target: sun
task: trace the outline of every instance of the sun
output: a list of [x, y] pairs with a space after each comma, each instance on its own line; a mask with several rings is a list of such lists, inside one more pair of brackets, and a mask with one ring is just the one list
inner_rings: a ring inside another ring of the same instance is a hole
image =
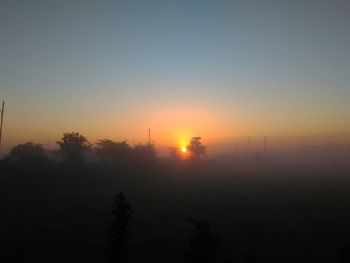
[[182, 153], [186, 153], [187, 151], [186, 147], [182, 147], [181, 150]]

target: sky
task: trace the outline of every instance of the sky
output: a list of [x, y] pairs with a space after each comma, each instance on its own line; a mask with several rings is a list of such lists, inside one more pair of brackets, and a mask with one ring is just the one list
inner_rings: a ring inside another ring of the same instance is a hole
[[52, 144], [66, 131], [79, 131], [92, 141], [105, 138], [141, 143], [148, 140], [147, 128], [151, 128], [153, 143], [161, 145], [183, 144], [193, 136], [200, 136], [208, 142], [227, 137], [244, 136], [350, 135], [350, 2], [346, 0], [238, 0], [116, 0], [104, 1], [81, 0], [40, 1], [34, 0], [0, 0], [0, 100], [6, 100], [3, 140], [4, 148], [28, 141]]

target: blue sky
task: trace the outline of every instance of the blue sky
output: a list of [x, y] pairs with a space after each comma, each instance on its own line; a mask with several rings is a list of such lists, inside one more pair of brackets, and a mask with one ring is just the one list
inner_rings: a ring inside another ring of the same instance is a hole
[[[350, 1], [299, 0], [289, 1], [230, 1], [226, 0], [176, 1], [89, 1], [0, 1], [0, 99], [5, 99], [8, 106], [6, 133], [11, 142], [52, 137], [56, 137], [65, 130], [79, 130], [94, 138], [104, 137], [125, 138], [132, 134], [141, 140], [146, 125], [153, 125], [155, 129], [167, 133], [172, 129], [178, 131], [188, 128], [188, 132], [200, 132], [215, 123], [216, 130], [207, 136], [282, 134], [333, 134], [350, 132], [350, 76], [350, 32]], [[183, 112], [172, 121], [158, 114], [164, 112]], [[154, 121], [173, 123], [174, 127], [162, 128]], [[197, 128], [195, 124], [200, 114], [211, 117], [211, 121], [203, 118]], [[176, 127], [180, 119], [186, 119], [185, 124], [192, 127]]]

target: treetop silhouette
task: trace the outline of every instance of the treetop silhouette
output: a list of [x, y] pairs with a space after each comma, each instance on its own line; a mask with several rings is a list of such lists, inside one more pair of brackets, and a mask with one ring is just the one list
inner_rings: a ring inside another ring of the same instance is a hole
[[115, 142], [111, 140], [107, 139], [102, 139], [104, 140], [99, 140], [96, 144], [96, 153], [101, 159], [109, 161], [119, 161], [123, 159], [126, 159], [131, 157], [132, 148], [128, 145], [126, 141], [119, 142]]
[[207, 147], [203, 145], [201, 141], [201, 137], [193, 137], [190, 142], [190, 144], [186, 147], [189, 152], [190, 152], [192, 157], [197, 159], [201, 157], [199, 156], [206, 155], [206, 151]]
[[18, 145], [11, 149], [10, 153], [6, 156], [6, 160], [20, 163], [25, 164], [36, 164], [40, 162], [47, 161], [47, 157], [43, 148], [41, 144], [37, 144], [32, 142], [28, 142], [23, 144], [18, 144]]
[[61, 141], [56, 141], [59, 146], [59, 148], [58, 153], [62, 155], [66, 161], [81, 161], [84, 153], [91, 149], [92, 144], [90, 143], [86, 137], [77, 132], [72, 132], [68, 133], [64, 133]]

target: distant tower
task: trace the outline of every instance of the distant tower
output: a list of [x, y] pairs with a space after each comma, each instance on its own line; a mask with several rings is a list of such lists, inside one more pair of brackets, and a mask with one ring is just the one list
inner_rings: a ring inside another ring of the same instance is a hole
[[1, 113], [0, 128], [0, 148], [1, 150], [2, 139], [2, 135], [3, 123], [4, 113], [5, 105], [5, 101], [3, 101], [2, 106]]
[[251, 154], [251, 137], [249, 137], [248, 140], [248, 144], [249, 154]]
[[265, 159], [266, 164], [268, 164], [268, 155], [267, 140], [265, 135], [264, 137], [264, 145]]
[[151, 145], [151, 130], [149, 127], [148, 132], [148, 144]]

